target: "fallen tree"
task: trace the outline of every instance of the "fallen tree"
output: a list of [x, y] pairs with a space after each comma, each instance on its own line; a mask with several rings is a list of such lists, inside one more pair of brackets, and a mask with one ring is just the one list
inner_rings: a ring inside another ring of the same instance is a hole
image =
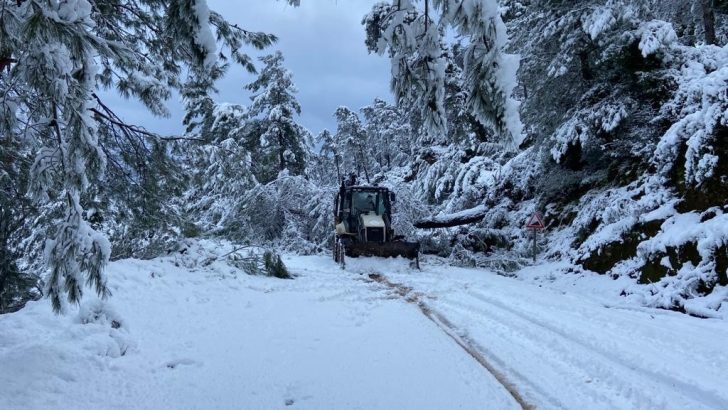
[[455, 213], [444, 215], [438, 215], [418, 221], [413, 225], [417, 228], [423, 229], [444, 228], [469, 224], [481, 221], [485, 217], [486, 211], [485, 205], [480, 205], [476, 207]]

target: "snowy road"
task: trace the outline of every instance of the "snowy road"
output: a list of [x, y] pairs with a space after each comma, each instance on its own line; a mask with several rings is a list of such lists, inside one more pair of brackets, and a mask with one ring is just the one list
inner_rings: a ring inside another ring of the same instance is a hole
[[[446, 409], [519, 408], [506, 389], [436, 326], [410, 306], [379, 291], [378, 286], [351, 274], [293, 265], [292, 270], [301, 276], [293, 281], [246, 276], [223, 263], [195, 271], [173, 265], [172, 259], [148, 261], [121, 261], [112, 264], [109, 272], [114, 294], [112, 303], [126, 333], [111, 329], [109, 323], [77, 324], [75, 315], [59, 318], [51, 316], [47, 300], [32, 304], [19, 313], [0, 316], [0, 409], [89, 409], [112, 408], [157, 409], [265, 409], [288, 408], [311, 409]], [[120, 345], [130, 345], [124, 356], [116, 357]]]
[[620, 299], [612, 300], [502, 277], [483, 271], [424, 265], [423, 272], [412, 272], [392, 262], [350, 260], [348, 269], [366, 274], [388, 272], [383, 277], [408, 299], [416, 298], [428, 309], [446, 319], [450, 328], [456, 329], [458, 336], [479, 353], [518, 390], [525, 400], [538, 408], [599, 409], [631, 408], [648, 409], [728, 409], [728, 322], [721, 320], [701, 320], [674, 312], [620, 306]]
[[[344, 273], [327, 257], [286, 257], [286, 262], [298, 279], [282, 280], [248, 276], [220, 261], [204, 267], [191, 256], [182, 259], [164, 258], [151, 261], [126, 260], [113, 263], [109, 270], [113, 311], [91, 324], [81, 324], [76, 312], [60, 318], [53, 317], [47, 300], [32, 304], [19, 313], [0, 316], [0, 396], [2, 409], [162, 409], [264, 409], [287, 408], [314, 409], [518, 409], [529, 403], [540, 409], [629, 409], [728, 409], [728, 323], [723, 320], [702, 320], [671, 312], [611, 307], [617, 302], [500, 276], [481, 270], [469, 270], [426, 264], [421, 272], [410, 270], [404, 262], [373, 259], [352, 260]], [[111, 328], [112, 319], [122, 324], [120, 329]]]

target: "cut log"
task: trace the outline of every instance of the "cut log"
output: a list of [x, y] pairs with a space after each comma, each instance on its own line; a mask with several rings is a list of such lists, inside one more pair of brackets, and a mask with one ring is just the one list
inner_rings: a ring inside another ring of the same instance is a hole
[[476, 207], [451, 214], [443, 215], [439, 215], [417, 221], [414, 225], [417, 228], [423, 229], [442, 228], [451, 227], [475, 223], [481, 221], [485, 216], [487, 209], [483, 204]]

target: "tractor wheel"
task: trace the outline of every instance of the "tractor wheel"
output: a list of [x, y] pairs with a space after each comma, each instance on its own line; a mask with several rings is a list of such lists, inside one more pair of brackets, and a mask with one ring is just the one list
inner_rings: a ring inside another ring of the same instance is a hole
[[343, 270], [345, 266], [345, 247], [340, 237], [336, 237], [334, 241], [333, 254], [334, 261], [341, 266]]
[[345, 247], [344, 245], [340, 243], [338, 247], [338, 258], [337, 262], [340, 264], [341, 269], [345, 269]]
[[339, 251], [340, 246], [338, 238], [334, 237], [333, 252], [333, 258], [336, 263], [339, 263], [340, 255], [340, 249]]

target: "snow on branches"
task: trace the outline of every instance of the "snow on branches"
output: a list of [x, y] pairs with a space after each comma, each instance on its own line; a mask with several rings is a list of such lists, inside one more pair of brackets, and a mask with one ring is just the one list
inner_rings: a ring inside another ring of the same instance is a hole
[[469, 112], [484, 126], [491, 127], [501, 136], [503, 142], [512, 147], [517, 147], [522, 141], [522, 126], [518, 112], [518, 103], [512, 96], [519, 64], [516, 56], [505, 53], [507, 34], [496, 0], [424, 0], [424, 7], [417, 6], [420, 2], [401, 0], [391, 4], [377, 3], [363, 21], [367, 34], [366, 44], [370, 51], [381, 54], [388, 53], [392, 63], [392, 88], [399, 103], [420, 107], [425, 126], [424, 130], [434, 138], [447, 133], [447, 117], [444, 105], [445, 93], [445, 73], [444, 42], [448, 30], [455, 30], [458, 35], [468, 38], [464, 53], [464, 87], [467, 92], [466, 106]]
[[260, 58], [265, 65], [257, 79], [245, 87], [254, 93], [251, 104], [246, 111], [249, 118], [259, 120], [263, 128], [259, 141], [264, 158], [271, 157], [277, 160], [276, 173], [286, 170], [294, 174], [302, 174], [305, 164], [308, 147], [312, 138], [308, 130], [295, 122], [294, 117], [300, 115], [301, 107], [295, 96], [297, 91], [292, 79], [292, 73], [283, 66], [283, 56], [280, 52]]
[[724, 129], [728, 128], [728, 46], [721, 47], [713, 46], [702, 46], [695, 48], [681, 48], [677, 58], [685, 63], [673, 76], [679, 87], [673, 97], [662, 109], [662, 115], [675, 121], [659, 142], [656, 151], [656, 162], [665, 173], [674, 167], [683, 144], [687, 147], [684, 156], [685, 164], [684, 168], [686, 182], [699, 186], [705, 179], [713, 176], [713, 172], [719, 160], [714, 146], [719, 141], [715, 140], [720, 127]]
[[48, 293], [56, 311], [61, 310], [61, 293], [73, 304], [79, 301], [84, 283], [92, 284], [101, 297], [108, 294], [102, 272], [110, 256], [108, 241], [89, 222], [84, 207], [97, 200], [98, 194], [113, 195], [102, 189], [109, 157], [118, 173], [134, 181], [134, 175], [144, 173], [154, 149], [148, 148], [157, 137], [141, 128], [123, 123], [96, 93], [101, 89], [114, 88], [123, 96], [135, 98], [156, 115], [167, 115], [165, 103], [175, 90], [183, 95], [187, 110], [186, 124], [194, 128], [197, 119], [209, 117], [213, 105], [209, 103], [209, 94], [214, 91], [214, 81], [226, 73], [229, 58], [253, 72], [254, 67], [243, 46], [263, 48], [277, 40], [274, 36], [243, 30], [209, 9], [206, 0], [149, 0], [142, 2], [116, 2], [79, 0], [51, 1], [28, 0], [20, 2], [2, 0], [0, 18], [0, 60], [4, 71], [0, 76], [0, 104], [2, 133], [35, 149], [37, 153], [31, 172], [31, 195], [52, 210], [59, 204], [63, 209], [54, 221], [43, 230], [51, 237], [46, 246], [49, 268]]

